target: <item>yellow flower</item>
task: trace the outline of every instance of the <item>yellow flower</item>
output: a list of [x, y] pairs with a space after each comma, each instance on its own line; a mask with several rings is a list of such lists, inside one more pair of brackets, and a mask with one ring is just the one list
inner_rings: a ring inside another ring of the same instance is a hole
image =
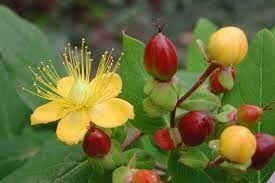
[[208, 53], [211, 61], [218, 63], [222, 65], [227, 66], [233, 65], [241, 63], [247, 52], [248, 46], [248, 44], [246, 36], [244, 32], [240, 29], [238, 27], [228, 26], [229, 27], [225, 27], [221, 28], [212, 34], [209, 40], [208, 47]]
[[105, 52], [102, 56], [95, 77], [91, 80], [91, 54], [85, 45], [85, 41], [83, 38], [82, 43], [82, 47], [80, 51], [76, 48], [72, 50], [70, 45], [65, 49], [64, 56], [64, 60], [63, 64], [66, 70], [67, 76], [61, 78], [51, 62], [47, 63], [41, 63], [41, 67], [35, 68], [29, 67], [35, 77], [36, 81], [34, 84], [36, 92], [25, 89], [33, 94], [50, 101], [49, 102], [35, 109], [31, 117], [31, 125], [43, 124], [59, 120], [56, 132], [58, 138], [69, 145], [76, 144], [83, 139], [91, 122], [100, 127], [107, 128], [111, 128], [119, 126], [134, 118], [134, 110], [131, 104], [124, 100], [117, 98], [122, 88], [122, 81], [119, 75], [115, 73], [118, 67], [120, 59], [115, 63], [112, 56], [112, 52]]

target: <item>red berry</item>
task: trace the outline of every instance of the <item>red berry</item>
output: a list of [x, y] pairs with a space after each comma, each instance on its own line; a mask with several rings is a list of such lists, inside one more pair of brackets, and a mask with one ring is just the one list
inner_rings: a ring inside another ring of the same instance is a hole
[[151, 38], [147, 44], [145, 49], [144, 58], [144, 66], [147, 72], [151, 75], [156, 79], [162, 81], [169, 81], [173, 76], [176, 72], [178, 67], [178, 59], [176, 49], [173, 43], [161, 32], [159, 32], [159, 33]]
[[224, 93], [228, 91], [219, 80], [219, 74], [222, 72], [230, 72], [234, 80], [235, 78], [235, 71], [233, 67], [230, 67], [224, 68], [221, 67], [219, 68], [213, 72], [209, 79], [210, 82], [210, 86], [213, 93]]
[[164, 129], [160, 129], [154, 134], [153, 139], [153, 140], [157, 146], [161, 149], [166, 150], [172, 150], [176, 148], [172, 139], [170, 135], [169, 130], [168, 128], [162, 128]]
[[145, 170], [146, 169], [142, 170], [138, 170], [133, 176], [133, 179], [132, 179], [131, 183], [161, 183], [161, 180], [158, 174], [154, 171], [150, 170]]
[[257, 170], [258, 170], [264, 167], [272, 157], [275, 152], [275, 138], [272, 136], [268, 134], [259, 133], [255, 135], [257, 143], [257, 146], [256, 151], [252, 158], [252, 163], [251, 167]]
[[200, 144], [204, 142], [204, 141], [210, 134], [212, 130], [213, 126], [213, 121], [212, 117], [207, 114], [203, 112], [202, 112], [192, 111], [194, 112], [189, 112], [182, 117], [178, 126], [179, 131], [181, 135], [183, 143], [190, 146], [195, 146]]
[[247, 125], [251, 125], [259, 121], [262, 115], [263, 111], [263, 109], [259, 107], [258, 106], [245, 104], [245, 105], [240, 106], [237, 113], [237, 117], [238, 121]]
[[111, 145], [111, 141], [109, 137], [106, 133], [99, 129], [94, 127], [92, 127], [87, 133], [84, 139], [83, 146], [84, 152], [90, 157], [100, 157], [105, 155], [110, 151]]

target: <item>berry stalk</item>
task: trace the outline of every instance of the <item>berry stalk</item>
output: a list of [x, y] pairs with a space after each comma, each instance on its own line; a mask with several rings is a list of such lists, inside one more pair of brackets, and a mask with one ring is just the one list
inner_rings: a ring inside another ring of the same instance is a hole
[[204, 82], [216, 69], [219, 65], [213, 62], [212, 62], [200, 77], [197, 81], [183, 96], [179, 98], [174, 109], [173, 110], [170, 115], [170, 126], [171, 128], [175, 127], [175, 120], [176, 108], [182, 104], [187, 98], [191, 96], [193, 92], [201, 86]]

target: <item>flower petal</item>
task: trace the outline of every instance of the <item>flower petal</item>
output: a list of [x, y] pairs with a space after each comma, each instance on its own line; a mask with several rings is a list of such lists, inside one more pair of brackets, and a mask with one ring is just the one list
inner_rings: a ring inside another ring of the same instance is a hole
[[121, 93], [122, 85], [122, 81], [119, 75], [115, 73], [110, 73], [112, 74], [102, 74], [102, 76], [98, 76], [91, 81], [91, 87], [94, 92], [95, 93], [93, 94], [98, 96], [92, 98], [96, 98], [105, 97], [112, 98], [117, 96]]
[[55, 121], [63, 117], [67, 112], [62, 104], [59, 103], [54, 101], [52, 101], [45, 104], [36, 108], [31, 116], [31, 125], [33, 125], [47, 123]]
[[88, 129], [89, 125], [90, 119], [87, 113], [87, 111], [82, 111], [74, 111], [70, 113], [60, 120], [57, 127], [56, 132], [58, 139], [70, 145], [76, 144], [83, 139]]
[[61, 96], [66, 97], [67, 97], [74, 82], [74, 78], [71, 76], [67, 76], [69, 77], [64, 77], [57, 81], [57, 88]]
[[92, 107], [89, 111], [90, 117], [93, 123], [94, 123], [98, 126], [106, 128], [111, 128], [116, 127], [122, 125], [128, 121], [128, 119], [133, 119], [134, 117], [134, 113], [133, 106], [129, 103], [128, 102], [121, 99], [115, 98], [113, 98], [109, 100], [100, 104], [98, 104]]

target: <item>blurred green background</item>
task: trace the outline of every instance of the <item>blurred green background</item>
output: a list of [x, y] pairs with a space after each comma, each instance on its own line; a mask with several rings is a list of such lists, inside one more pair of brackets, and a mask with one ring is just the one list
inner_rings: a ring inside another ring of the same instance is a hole
[[121, 30], [125, 30], [127, 34], [131, 35], [145, 41], [155, 32], [152, 23], [160, 17], [166, 24], [165, 33], [174, 41], [180, 54], [182, 59], [184, 54], [187, 43], [191, 40], [191, 31], [200, 17], [204, 17], [209, 19], [217, 25], [236, 25], [241, 26], [250, 36], [261, 28], [265, 27], [270, 28], [274, 25], [275, 9], [275, 0], [242, 0], [244, 1], [236, 0], [163, 0], [68, 0], [64, 1], [52, 0], [1, 0], [0, 4], [5, 4], [23, 17], [33, 22], [43, 29], [50, 40], [57, 50], [61, 50], [68, 41], [77, 44], [82, 37], [86, 38], [94, 53], [97, 56], [107, 49], [115, 48], [120, 51]]

